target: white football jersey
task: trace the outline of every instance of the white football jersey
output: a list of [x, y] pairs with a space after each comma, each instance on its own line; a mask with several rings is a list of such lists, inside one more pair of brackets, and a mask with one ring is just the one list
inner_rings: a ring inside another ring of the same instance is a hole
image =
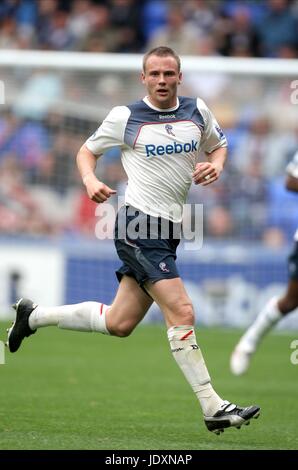
[[[298, 180], [298, 150], [294, 155], [292, 159], [288, 164], [286, 168], [287, 173], [295, 178], [297, 178]], [[294, 236], [294, 240], [298, 241], [298, 229], [297, 229]]]
[[147, 98], [127, 106], [118, 106], [113, 108], [98, 129], [86, 142], [86, 146], [94, 155], [99, 156], [112, 147], [121, 146], [122, 163], [128, 177], [128, 183], [125, 195], [125, 203], [131, 205], [152, 216], [159, 216], [177, 222], [181, 222], [183, 208], [192, 180], [192, 174], [201, 151], [209, 153], [220, 147], [227, 147], [226, 139], [216, 120], [204, 102], [198, 98], [179, 97], [174, 108], [163, 110], [154, 107]]

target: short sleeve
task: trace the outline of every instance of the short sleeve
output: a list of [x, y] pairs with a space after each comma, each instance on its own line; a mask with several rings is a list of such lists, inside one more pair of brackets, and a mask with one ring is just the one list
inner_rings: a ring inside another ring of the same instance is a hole
[[210, 153], [217, 149], [221, 147], [227, 147], [227, 140], [222, 130], [214, 116], [202, 99], [198, 98], [197, 101], [197, 105], [198, 109], [203, 117], [204, 123], [204, 130], [203, 135], [201, 141], [201, 149], [205, 152]]
[[124, 106], [118, 106], [113, 108], [96, 131], [94, 133], [91, 137], [89, 137], [85, 143], [87, 147], [94, 155], [99, 156], [109, 149], [113, 147], [120, 146], [124, 145], [124, 135], [127, 122], [130, 115], [130, 111], [128, 107]]

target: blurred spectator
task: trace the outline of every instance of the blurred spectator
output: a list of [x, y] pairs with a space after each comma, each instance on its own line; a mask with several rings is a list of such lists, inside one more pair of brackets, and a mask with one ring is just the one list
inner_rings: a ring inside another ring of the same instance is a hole
[[37, 44], [36, 47], [37, 49], [42, 48], [51, 48], [48, 41], [49, 35], [50, 37], [51, 24], [53, 17], [58, 8], [59, 3], [58, 0], [38, 0], [38, 13], [36, 27]]
[[248, 9], [251, 18], [254, 25], [260, 25], [263, 20], [265, 15], [267, 14], [268, 4], [267, 0], [223, 0], [220, 4], [220, 12], [225, 15], [229, 17], [233, 17], [235, 12], [239, 8], [243, 8]]
[[267, 57], [276, 57], [276, 51], [285, 44], [289, 45], [290, 44], [294, 47], [298, 47], [298, 37], [297, 33], [298, 29], [298, 25], [297, 18], [295, 18], [290, 9], [288, 0], [268, 0], [268, 12], [263, 21], [259, 26], [259, 32], [261, 43], [260, 45], [261, 55]]
[[110, 11], [107, 6], [103, 5], [94, 5], [92, 9], [92, 16], [91, 29], [87, 35], [81, 40], [80, 47], [83, 51], [90, 52], [112, 52], [117, 50], [118, 42], [118, 33], [117, 29], [112, 26], [111, 23]]
[[53, 144], [51, 150], [40, 163], [37, 169], [36, 176], [34, 180], [34, 184], [42, 185], [50, 188], [62, 196], [67, 194], [70, 189], [78, 186], [78, 182], [77, 171], [75, 163], [75, 157], [79, 147], [77, 143], [79, 136], [69, 131], [68, 131], [61, 128], [51, 136]]
[[37, 0], [21, 0], [23, 1], [16, 2], [16, 17], [18, 24], [23, 26], [24, 27], [29, 28], [33, 30], [35, 26], [37, 18], [38, 6], [38, 2], [35, 1]]
[[[195, 96], [199, 96], [208, 102], [209, 106], [212, 106], [212, 103], [216, 101], [219, 95], [223, 94], [225, 90], [230, 84], [230, 80], [226, 74], [222, 73], [211, 74], [207, 72], [200, 72], [199, 74], [195, 72], [190, 72], [184, 76], [183, 85], [188, 87], [187, 93]], [[214, 38], [210, 35], [200, 37], [197, 43], [197, 55], [202, 56], [218, 56], [218, 53], [215, 47], [215, 43]]]
[[30, 119], [43, 119], [57, 100], [59, 100], [62, 96], [63, 88], [63, 84], [57, 72], [51, 71], [47, 71], [45, 67], [42, 69], [36, 69], [35, 71], [23, 85], [21, 93], [18, 96], [15, 101], [14, 107], [14, 111], [17, 116]]
[[143, 9], [141, 19], [143, 30], [144, 39], [147, 43], [155, 33], [158, 30], [162, 28], [166, 25], [167, 19], [168, 3], [163, 0], [146, 0]]
[[215, 17], [215, 12], [212, 4], [207, 0], [190, 0], [183, 3], [183, 7], [185, 14], [186, 19], [192, 23], [198, 31], [199, 35], [210, 35], [214, 27]]
[[67, 25], [70, 35], [74, 38], [75, 42], [78, 42], [89, 34], [92, 28], [93, 18], [93, 6], [91, 0], [74, 0], [71, 5], [71, 10], [69, 14]]
[[20, 169], [26, 170], [28, 176], [31, 180], [37, 172], [38, 167], [46, 156], [50, 149], [50, 140], [46, 129], [40, 122], [28, 121], [22, 121], [12, 114], [8, 113], [5, 117], [0, 120], [0, 161], [5, 160], [7, 155], [12, 155], [16, 162], [20, 165]]
[[273, 129], [272, 125], [268, 117], [264, 116], [260, 116], [251, 121], [249, 131], [242, 136], [234, 150], [233, 157], [233, 161], [236, 167], [243, 173], [247, 174], [252, 166], [261, 166], [260, 173], [267, 178], [271, 178], [277, 176], [282, 173], [282, 169], [284, 168], [293, 143], [286, 134], [279, 133]]
[[48, 30], [48, 34], [45, 41], [44, 45], [46, 48], [58, 50], [71, 50], [75, 44], [75, 37], [69, 28], [68, 21], [68, 13], [62, 10], [56, 10], [53, 14], [50, 20]]
[[141, 14], [140, 3], [135, 0], [110, 0], [110, 18], [111, 24], [117, 32], [118, 38], [118, 43], [115, 52], [137, 52], [141, 50], [144, 44], [141, 23]]
[[199, 37], [199, 32], [191, 23], [186, 21], [186, 17], [181, 7], [174, 4], [170, 4], [168, 9], [167, 24], [156, 31], [151, 37], [147, 46], [148, 49], [154, 48], [162, 44], [166, 44], [175, 50], [179, 55], [196, 54], [198, 49]]
[[223, 206], [217, 205], [206, 214], [206, 230], [208, 237], [221, 239], [225, 239], [229, 238], [233, 235], [234, 229], [234, 224], [233, 220], [232, 215], [228, 209]]
[[296, 45], [290, 44], [289, 44], [285, 42], [278, 48], [276, 53], [277, 57], [277, 58], [286, 59], [297, 59], [298, 55], [298, 48], [294, 46]]
[[266, 224], [268, 192], [268, 181], [262, 172], [262, 165], [261, 160], [255, 160], [246, 168], [245, 172], [234, 170], [232, 162], [229, 176], [230, 180], [229, 196], [229, 205], [235, 224], [235, 232], [240, 238], [245, 239], [257, 240], [261, 238]]
[[48, 235], [54, 232], [56, 227], [49, 224], [40, 209], [38, 205], [31, 196], [24, 182], [24, 175], [17, 161], [15, 160], [13, 155], [8, 155], [6, 159], [0, 164], [0, 233], [11, 234], [31, 234]]
[[248, 57], [253, 56], [257, 57], [259, 54], [259, 37], [255, 28], [252, 22], [249, 8], [242, 5], [239, 5], [233, 9], [233, 14], [229, 21], [226, 22], [227, 26], [226, 30], [222, 31], [218, 38], [217, 44], [219, 50], [223, 55], [228, 56]]
[[0, 4], [0, 18], [2, 18], [8, 16], [12, 16], [16, 14], [16, 1], [14, 0], [2, 0], [2, 1]]
[[262, 241], [265, 246], [272, 249], [278, 249], [286, 244], [287, 240], [287, 238], [285, 235], [284, 231], [277, 227], [268, 227], [270, 228], [265, 228], [262, 237]]
[[16, 49], [18, 48], [17, 25], [17, 24], [14, 18], [10, 17], [5, 17], [2, 19], [0, 19], [0, 48], [3, 49]]
[[74, 201], [75, 209], [74, 214], [73, 227], [75, 231], [85, 236], [94, 237], [95, 233], [95, 228], [97, 220], [96, 211], [98, 204], [90, 200], [90, 199], [83, 189], [78, 195], [77, 201]]

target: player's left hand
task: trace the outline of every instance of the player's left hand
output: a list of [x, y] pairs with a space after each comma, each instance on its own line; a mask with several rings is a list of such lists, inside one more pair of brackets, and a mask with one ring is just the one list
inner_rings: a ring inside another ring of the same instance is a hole
[[201, 184], [202, 186], [206, 186], [212, 183], [218, 179], [220, 175], [221, 171], [221, 169], [219, 168], [214, 164], [210, 162], [200, 162], [196, 164], [194, 173], [192, 174], [194, 184]]

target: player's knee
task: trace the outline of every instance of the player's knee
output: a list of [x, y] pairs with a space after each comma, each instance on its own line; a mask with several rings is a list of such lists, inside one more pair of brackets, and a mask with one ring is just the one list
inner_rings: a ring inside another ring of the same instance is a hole
[[121, 322], [121, 323], [112, 326], [109, 330], [112, 335], [119, 337], [127, 337], [131, 334], [134, 329], [134, 325], [132, 325], [128, 322]]
[[289, 313], [296, 309], [298, 306], [298, 292], [297, 295], [289, 296], [283, 299], [282, 298], [281, 304], [282, 310], [287, 313]]
[[182, 303], [177, 305], [175, 309], [175, 316], [179, 319], [179, 323], [185, 325], [189, 325], [194, 324], [194, 320], [195, 320], [194, 316], [194, 312], [192, 303], [190, 301], [188, 302]]

